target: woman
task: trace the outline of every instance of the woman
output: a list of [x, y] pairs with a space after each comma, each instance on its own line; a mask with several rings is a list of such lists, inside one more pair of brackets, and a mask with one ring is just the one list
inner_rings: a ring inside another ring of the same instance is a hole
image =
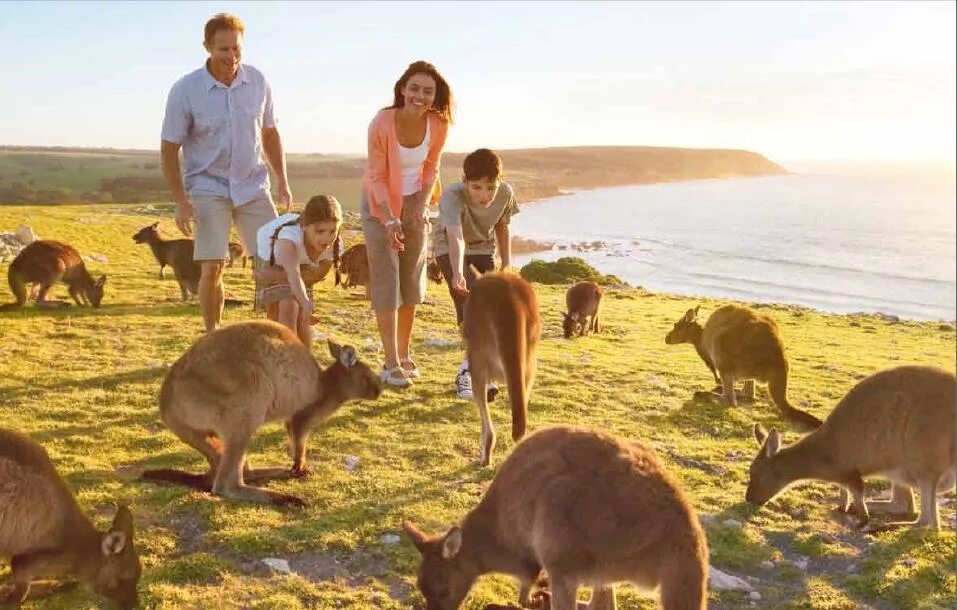
[[370, 269], [370, 295], [385, 356], [382, 378], [386, 384], [395, 387], [408, 387], [419, 373], [409, 351], [416, 305], [423, 301], [426, 289], [426, 270], [428, 223], [428, 206], [438, 200], [442, 190], [438, 178], [440, 157], [452, 119], [453, 99], [449, 86], [433, 64], [418, 60], [409, 66], [395, 84], [393, 105], [379, 111], [370, 124], [368, 134], [368, 159], [363, 178], [363, 191], [360, 210]]

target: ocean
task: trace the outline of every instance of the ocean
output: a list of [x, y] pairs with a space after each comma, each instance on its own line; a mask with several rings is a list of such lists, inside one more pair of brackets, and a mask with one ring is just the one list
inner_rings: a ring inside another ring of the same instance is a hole
[[[802, 305], [829, 312], [880, 312], [908, 319], [953, 321], [957, 307], [957, 254], [955, 176], [954, 169], [885, 168], [868, 170], [814, 171], [777, 176], [670, 183], [579, 191], [525, 205], [512, 221], [512, 235], [555, 243], [554, 250], [513, 256], [513, 264], [520, 267], [532, 259], [554, 260], [562, 256], [580, 256], [602, 272], [655, 292]], [[575, 251], [569, 247], [580, 242], [603, 242], [599, 250]]]

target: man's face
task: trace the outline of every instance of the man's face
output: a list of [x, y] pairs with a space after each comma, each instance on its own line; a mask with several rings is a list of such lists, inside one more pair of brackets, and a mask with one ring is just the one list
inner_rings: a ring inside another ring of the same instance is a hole
[[483, 178], [475, 180], [465, 180], [466, 188], [469, 200], [472, 205], [484, 208], [489, 206], [495, 198], [501, 182], [490, 178]]
[[226, 29], [216, 30], [210, 42], [204, 45], [209, 54], [211, 70], [216, 74], [233, 75], [237, 72], [241, 59], [243, 37], [239, 32]]

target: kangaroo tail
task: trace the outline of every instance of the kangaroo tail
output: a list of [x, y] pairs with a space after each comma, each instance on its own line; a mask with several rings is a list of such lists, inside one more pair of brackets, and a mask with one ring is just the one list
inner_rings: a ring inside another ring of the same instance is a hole
[[823, 424], [822, 420], [807, 412], [797, 408], [791, 405], [787, 397], [787, 374], [785, 370], [785, 373], [769, 380], [768, 387], [772, 399], [781, 412], [783, 417], [791, 423], [803, 431], [813, 431]]
[[[527, 333], [525, 317], [509, 306], [500, 310], [500, 328], [503, 335], [499, 337], [499, 347], [511, 404], [512, 416], [512, 437], [516, 442], [525, 435], [527, 416], [527, 390], [526, 383]], [[514, 335], [514, 341], [509, 340], [509, 335]]]
[[207, 475], [202, 475], [171, 469], [146, 470], [139, 476], [140, 480], [146, 480], [159, 481], [173, 483], [200, 490], [206, 492], [212, 492], [212, 485]]

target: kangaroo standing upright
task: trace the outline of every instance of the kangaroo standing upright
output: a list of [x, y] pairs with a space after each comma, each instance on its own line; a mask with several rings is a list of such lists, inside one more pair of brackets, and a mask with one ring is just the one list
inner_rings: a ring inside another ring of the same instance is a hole
[[531, 589], [543, 568], [548, 574], [552, 610], [575, 610], [578, 586], [590, 585], [595, 588], [589, 609], [614, 609], [614, 583], [629, 582], [648, 588], [659, 586], [663, 610], [701, 610], [705, 609], [708, 568], [707, 542], [693, 507], [678, 484], [650, 449], [638, 442], [621, 440], [601, 431], [559, 425], [539, 430], [517, 445], [501, 467], [479, 504], [456, 526], [444, 535], [426, 536], [410, 523], [404, 524], [404, 530], [422, 555], [417, 582], [430, 610], [457, 610], [479, 575], [495, 572], [513, 575], [520, 581], [519, 604], [528, 608]]
[[[746, 494], [747, 501], [760, 505], [770, 500], [788, 485], [801, 479], [817, 479], [837, 483], [850, 493], [861, 525], [868, 523], [869, 509], [878, 512], [914, 512], [913, 488], [919, 488], [921, 504], [918, 526], [940, 529], [937, 494], [954, 489], [957, 478], [957, 381], [953, 373], [929, 366], [901, 366], [876, 373], [858, 383], [838, 404], [820, 428], [788, 447], [782, 447], [777, 430], [766, 433], [760, 425], [755, 425], [754, 434], [761, 448], [750, 468], [750, 479]], [[885, 503], [864, 502], [864, 477], [870, 475], [884, 476], [893, 482], [893, 501]], [[841, 507], [846, 512], [850, 507], [845, 499]]]
[[749, 398], [754, 398], [754, 379], [766, 382], [772, 399], [785, 418], [800, 429], [807, 431], [815, 429], [821, 425], [820, 419], [791, 405], [787, 396], [789, 366], [778, 327], [774, 320], [745, 307], [734, 305], [725, 305], [714, 311], [703, 328], [697, 321], [698, 308], [688, 310], [664, 339], [667, 344], [691, 343], [722, 387], [722, 403], [731, 406], [738, 405], [733, 385], [736, 379], [746, 379], [745, 391]]
[[95, 281], [89, 273], [82, 258], [76, 249], [66, 243], [50, 240], [38, 240], [25, 247], [12, 262], [8, 270], [8, 282], [15, 299], [15, 303], [4, 305], [1, 309], [11, 309], [25, 306], [27, 299], [27, 284], [39, 284], [40, 288], [36, 301], [39, 306], [55, 306], [64, 304], [47, 301], [48, 292], [57, 281], [61, 281], [67, 285], [69, 294], [78, 305], [92, 305], [95, 309], [101, 305], [106, 279], [105, 274]]
[[[305, 464], [306, 442], [312, 429], [330, 416], [346, 401], [355, 398], [377, 398], [383, 390], [379, 376], [357, 358], [354, 348], [329, 342], [329, 349], [336, 362], [322, 371], [311, 352], [288, 327], [268, 320], [256, 320], [227, 325], [203, 336], [174, 363], [163, 382], [160, 392], [160, 415], [172, 432], [203, 455], [210, 465], [207, 475], [196, 475], [174, 470], [156, 470], [144, 472], [142, 478], [180, 483], [226, 497], [263, 503], [303, 505], [299, 498], [247, 485], [244, 476], [247, 447], [253, 434], [266, 422], [284, 420], [293, 455], [292, 477], [309, 474]], [[268, 473], [275, 473], [277, 469], [264, 469]]]
[[[540, 335], [539, 309], [535, 292], [527, 281], [514, 273], [492, 272], [484, 275], [473, 283], [465, 304], [462, 330], [474, 388], [485, 388], [489, 382], [503, 381], [507, 383], [512, 415], [512, 439], [518, 441], [526, 432], [527, 405], [536, 370], [535, 352]], [[495, 434], [488, 411], [486, 391], [476, 391], [473, 396], [479, 411], [482, 429], [480, 463], [488, 466], [495, 443]]]
[[160, 279], [165, 277], [164, 271], [167, 264], [173, 268], [174, 275], [180, 287], [182, 300], [187, 301], [190, 294], [198, 294], [198, 284], [201, 273], [201, 265], [193, 260], [194, 241], [190, 239], [180, 239], [164, 240], [158, 233], [158, 222], [140, 229], [133, 237], [134, 242], [148, 244], [160, 266]]
[[579, 330], [579, 336], [584, 336], [589, 331], [596, 333], [600, 333], [600, 325], [599, 321], [600, 305], [603, 292], [601, 288], [595, 281], [582, 281], [571, 286], [566, 292], [566, 310], [563, 320], [563, 333], [565, 338], [571, 338], [575, 331]]
[[99, 594], [113, 601], [123, 610], [132, 609], [138, 603], [137, 589], [141, 568], [133, 543], [134, 530], [133, 517], [127, 507], [119, 507], [110, 528], [106, 533], [99, 532], [82, 512], [69, 488], [59, 475], [42, 446], [26, 436], [9, 430], [0, 429], [0, 557], [11, 557], [11, 572], [14, 588], [0, 604], [7, 603], [18, 607], [27, 597], [34, 578], [73, 577]]

